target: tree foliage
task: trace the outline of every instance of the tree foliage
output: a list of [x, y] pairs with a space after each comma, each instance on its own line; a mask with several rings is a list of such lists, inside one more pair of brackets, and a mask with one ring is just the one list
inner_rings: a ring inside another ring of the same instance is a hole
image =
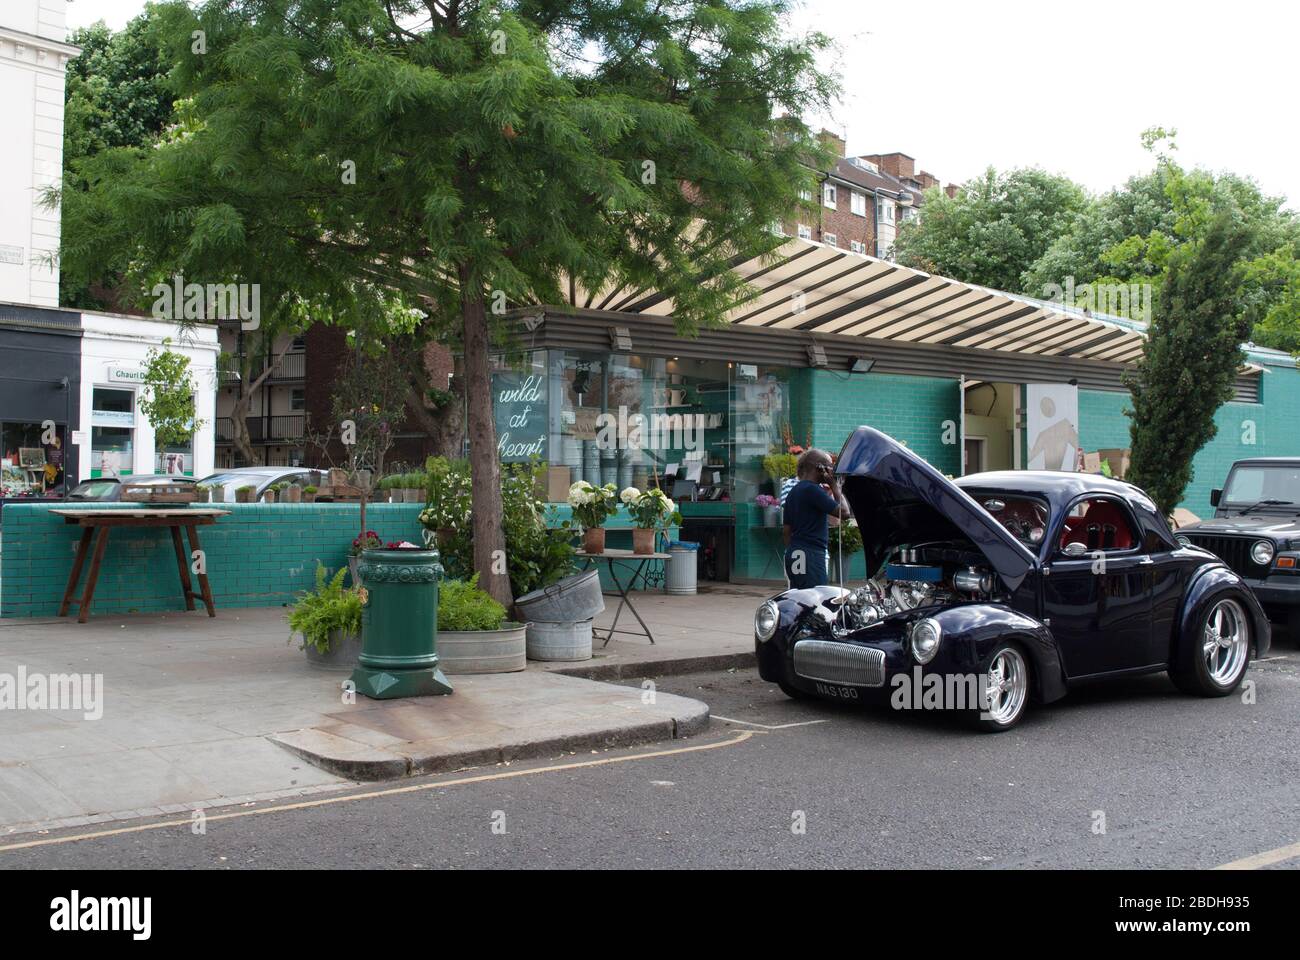
[[1192, 461], [1196, 453], [1216, 435], [1215, 412], [1233, 395], [1233, 383], [1244, 357], [1241, 346], [1250, 329], [1242, 303], [1243, 251], [1249, 244], [1251, 231], [1238, 208], [1226, 207], [1213, 214], [1201, 235], [1171, 251], [1160, 300], [1157, 304], [1145, 353], [1129, 383], [1132, 394], [1131, 425], [1132, 465], [1127, 479], [1145, 489], [1166, 515], [1177, 505], [1192, 477]]
[[155, 446], [159, 450], [190, 443], [196, 431], [204, 423], [196, 418], [195, 387], [189, 372], [190, 359], [169, 349], [171, 341], [164, 338], [162, 350], [152, 349], [147, 354], [142, 383], [144, 388], [139, 399], [139, 405], [155, 432]]
[[1070, 225], [1077, 214], [1084, 209], [1088, 199], [1083, 189], [1068, 179], [1033, 169], [1016, 170], [1001, 175], [990, 167], [982, 176], [967, 183], [953, 198], [934, 188], [926, 193], [923, 216], [901, 226], [895, 248], [897, 259], [904, 264], [963, 281], [1002, 290], [1020, 291], [1024, 273]]
[[157, 149], [104, 161], [117, 167], [93, 181], [94, 202], [77, 221], [79, 244], [128, 252], [134, 278], [181, 273], [200, 282], [258, 282], [265, 312], [287, 311], [296, 302], [328, 302], [331, 321], [345, 324], [375, 296], [399, 293], [444, 325], [455, 319], [464, 353], [474, 484], [475, 564], [485, 589], [508, 605], [509, 585], [492, 560], [502, 548], [500, 485], [490, 398], [489, 357], [497, 304], [562, 303], [567, 287], [656, 289], [674, 298], [677, 328], [687, 334], [719, 321], [747, 290], [728, 265], [777, 246], [768, 225], [786, 219], [808, 177], [804, 160], [822, 153], [801, 117], [827, 103], [834, 85], [814, 68], [825, 38], [787, 36], [788, 0], [608, 0], [427, 3], [414, 0], [211, 0], [193, 7], [174, 1], [153, 8], [175, 92], [187, 108], [176, 129]]

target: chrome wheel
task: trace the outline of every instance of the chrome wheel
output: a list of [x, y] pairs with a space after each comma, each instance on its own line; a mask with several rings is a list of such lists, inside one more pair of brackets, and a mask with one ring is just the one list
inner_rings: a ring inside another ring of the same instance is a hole
[[1225, 599], [1218, 602], [1207, 615], [1202, 644], [1202, 654], [1209, 678], [1219, 686], [1226, 687], [1235, 683], [1249, 656], [1249, 628], [1246, 614], [1239, 602], [1233, 599]]
[[985, 676], [986, 717], [997, 725], [1009, 725], [1017, 719], [1024, 708], [1028, 695], [1028, 671], [1026, 663], [1018, 650], [1012, 647], [1006, 647], [997, 652], [990, 663]]

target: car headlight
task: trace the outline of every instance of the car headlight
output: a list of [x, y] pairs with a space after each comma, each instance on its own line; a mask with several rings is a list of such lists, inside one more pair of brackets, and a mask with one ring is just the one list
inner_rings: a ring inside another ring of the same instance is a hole
[[756, 635], [760, 641], [770, 640], [775, 633], [779, 622], [779, 611], [774, 601], [768, 600], [759, 606], [755, 614], [754, 626]]
[[934, 658], [938, 651], [942, 636], [941, 628], [935, 620], [928, 618], [917, 621], [913, 626], [910, 635], [910, 646], [912, 654], [918, 663], [925, 664], [930, 662]]
[[1271, 541], [1265, 541], [1261, 540], [1256, 542], [1251, 549], [1251, 558], [1256, 564], [1265, 566], [1271, 564], [1275, 555], [1275, 547]]
[[1192, 546], [1192, 541], [1186, 536], [1179, 533], [1176, 537], [1177, 542], [1184, 547], [1188, 547]]

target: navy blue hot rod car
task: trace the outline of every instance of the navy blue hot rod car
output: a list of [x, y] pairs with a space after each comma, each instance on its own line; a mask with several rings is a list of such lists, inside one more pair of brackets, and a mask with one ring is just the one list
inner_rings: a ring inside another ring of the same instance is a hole
[[[854, 590], [835, 586], [787, 591], [762, 604], [754, 617], [759, 674], [793, 697], [896, 701], [901, 687], [911, 687], [906, 704], [961, 709], [984, 731], [1008, 730], [1022, 719], [1029, 703], [1058, 700], [1078, 681], [1167, 670], [1180, 690], [1205, 696], [1226, 696], [1240, 685], [1251, 657], [1266, 654], [1270, 644], [1269, 622], [1249, 586], [1214, 554], [1179, 543], [1149, 497], [1131, 484], [1091, 475], [1019, 471], [977, 474], [950, 481], [917, 455], [879, 431], [862, 426], [846, 442], [836, 464], [843, 491], [862, 532], [868, 581]], [[954, 695], [973, 688], [977, 695], [954, 705]]]

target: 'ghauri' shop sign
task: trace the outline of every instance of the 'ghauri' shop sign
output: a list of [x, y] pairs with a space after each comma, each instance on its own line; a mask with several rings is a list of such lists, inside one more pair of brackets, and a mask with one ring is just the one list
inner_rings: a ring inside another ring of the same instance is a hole
[[526, 461], [535, 456], [542, 460], [548, 460], [547, 414], [547, 398], [545, 376], [504, 371], [493, 374], [492, 384], [499, 457], [504, 462]]

